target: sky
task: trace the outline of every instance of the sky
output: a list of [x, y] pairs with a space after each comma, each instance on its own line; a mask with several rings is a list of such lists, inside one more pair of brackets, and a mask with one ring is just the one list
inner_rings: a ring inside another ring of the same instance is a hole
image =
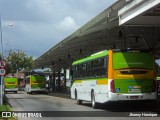
[[27, 55], [31, 55], [35, 59], [39, 57], [47, 51], [52, 47], [81, 27], [90, 20], [103, 11], [118, 0], [0, 0], [0, 8], [1, 16], [2, 28], [4, 55], [7, 55], [8, 50], [12, 50], [16, 51], [20, 50], [24, 51]]

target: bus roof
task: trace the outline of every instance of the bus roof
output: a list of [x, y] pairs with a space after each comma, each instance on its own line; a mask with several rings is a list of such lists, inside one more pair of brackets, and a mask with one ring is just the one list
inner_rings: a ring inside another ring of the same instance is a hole
[[[80, 64], [81, 63], [96, 59], [97, 58], [98, 58], [108, 55], [108, 50], [104, 50], [102, 51], [101, 51], [97, 53], [93, 54], [90, 56], [76, 61], [71, 64], [73, 65]], [[151, 50], [143, 49], [126, 49], [122, 50], [118, 49], [114, 49], [111, 51], [116, 52], [153, 52]]]
[[31, 76], [44, 76], [46, 75], [41, 75], [36, 74], [32, 75], [29, 75], [25, 77], [27, 78]]
[[106, 50], [93, 54], [90, 56], [86, 58], [81, 59], [74, 62], [71, 64], [74, 65], [79, 64], [85, 62], [96, 59], [97, 58], [103, 57], [107, 55], [108, 55], [108, 51]]

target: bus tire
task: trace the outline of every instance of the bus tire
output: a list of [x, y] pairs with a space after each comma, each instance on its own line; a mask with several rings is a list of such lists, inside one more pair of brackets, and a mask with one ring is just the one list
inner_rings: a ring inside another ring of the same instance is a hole
[[75, 90], [75, 99], [77, 100], [77, 104], [80, 105], [82, 104], [82, 100], [80, 100], [78, 99], [77, 90]]
[[78, 105], [82, 105], [82, 100], [79, 100], [78, 98], [77, 103]]
[[92, 108], [97, 109], [98, 107], [98, 103], [95, 102], [95, 94], [93, 90], [91, 93], [91, 98]]

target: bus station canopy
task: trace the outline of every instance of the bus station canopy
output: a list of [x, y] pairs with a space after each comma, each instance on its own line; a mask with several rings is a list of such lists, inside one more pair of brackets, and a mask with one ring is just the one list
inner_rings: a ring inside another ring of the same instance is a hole
[[119, 49], [133, 48], [134, 49], [151, 49], [155, 50], [157, 58], [160, 58], [160, 35], [159, 37], [160, 31], [160, 0], [119, 0], [102, 12], [76, 31], [67, 37], [56, 45], [51, 48], [33, 62], [35, 62], [34, 68], [42, 68], [55, 66], [57, 68], [66, 68], [70, 67], [73, 61], [89, 56], [94, 53], [99, 51], [118, 48]]

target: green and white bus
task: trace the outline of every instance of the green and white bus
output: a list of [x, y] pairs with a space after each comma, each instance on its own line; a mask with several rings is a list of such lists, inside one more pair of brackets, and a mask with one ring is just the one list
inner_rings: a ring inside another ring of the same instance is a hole
[[12, 92], [17, 93], [18, 91], [18, 78], [14, 77], [5, 77], [4, 80], [4, 86], [5, 90], [4, 88], [5, 92], [5, 93], [10, 92]]
[[25, 89], [26, 92], [31, 94], [34, 93], [41, 93], [39, 92], [44, 93], [46, 92], [46, 90], [45, 86], [46, 88], [45, 83], [46, 83], [45, 76], [43, 75], [30, 75], [26, 77], [25, 80], [26, 84]]
[[126, 101], [145, 100], [156, 101], [157, 97], [156, 86], [156, 78], [155, 59], [154, 54], [152, 51], [146, 50], [133, 50], [129, 49], [127, 50], [108, 50], [110, 51], [105, 50], [98, 53], [92, 55], [86, 58], [73, 62], [72, 66], [73, 68], [73, 83], [71, 89], [71, 98], [76, 99], [78, 104], [82, 104], [82, 101], [91, 101], [93, 109], [97, 107], [97, 103], [105, 103], [109, 101]]

